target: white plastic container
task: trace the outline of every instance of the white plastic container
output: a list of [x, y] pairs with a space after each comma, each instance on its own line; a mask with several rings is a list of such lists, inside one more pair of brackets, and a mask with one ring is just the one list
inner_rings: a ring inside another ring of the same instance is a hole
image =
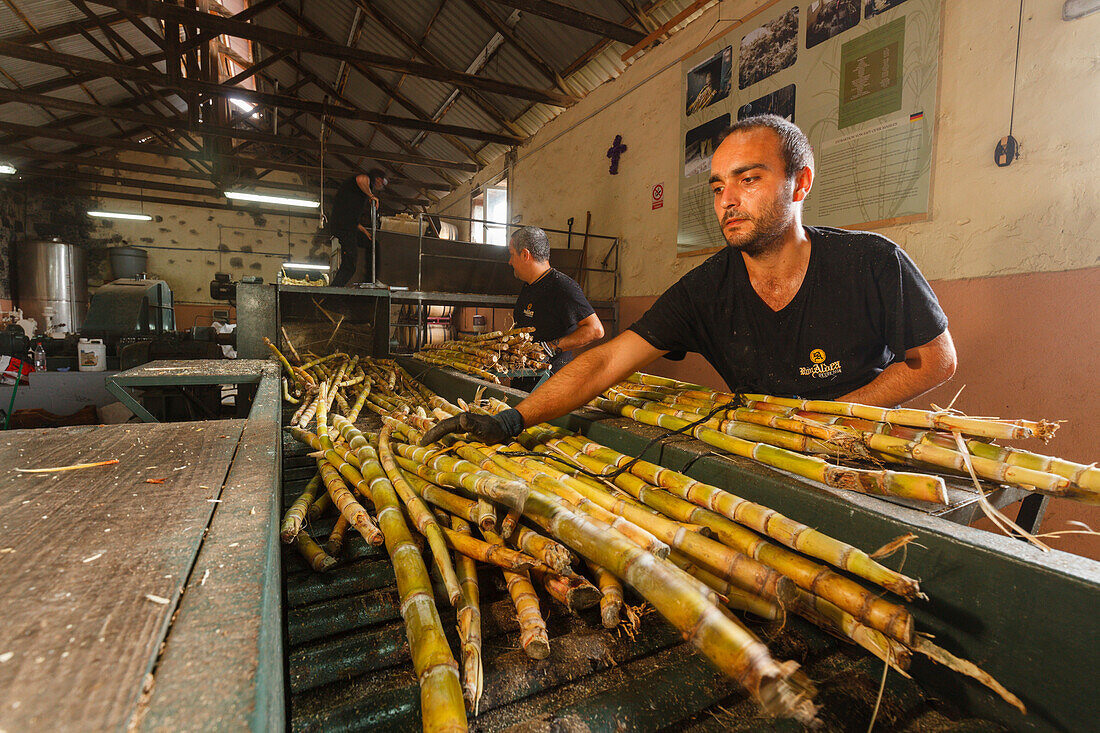
[[102, 339], [92, 339], [80, 338], [78, 345], [78, 357], [79, 371], [87, 372], [106, 371], [106, 346]]

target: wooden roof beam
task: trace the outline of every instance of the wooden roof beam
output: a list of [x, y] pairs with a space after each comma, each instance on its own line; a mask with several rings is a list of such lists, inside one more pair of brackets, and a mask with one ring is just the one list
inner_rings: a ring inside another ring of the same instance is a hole
[[92, 0], [97, 4], [152, 16], [162, 20], [177, 22], [216, 32], [265, 43], [278, 48], [290, 48], [309, 53], [352, 61], [470, 88], [528, 99], [558, 106], [569, 106], [577, 100], [573, 97], [462, 73], [427, 64], [406, 61], [399, 58], [289, 33], [249, 23], [191, 10], [155, 0]]
[[273, 94], [187, 78], [172, 79], [166, 75], [125, 65], [96, 61], [77, 56], [0, 41], [0, 55], [13, 57], [59, 67], [93, 72], [99, 75], [145, 83], [155, 86], [223, 97], [234, 97], [254, 103], [301, 110], [315, 114], [361, 120], [377, 124], [458, 135], [484, 141], [510, 145], [520, 142], [517, 137], [459, 126], [425, 122], [418, 119], [385, 115], [339, 105], [323, 103], [280, 94]]
[[490, 0], [501, 5], [530, 13], [556, 22], [630, 45], [638, 43], [645, 38], [645, 34], [631, 28], [550, 0]]

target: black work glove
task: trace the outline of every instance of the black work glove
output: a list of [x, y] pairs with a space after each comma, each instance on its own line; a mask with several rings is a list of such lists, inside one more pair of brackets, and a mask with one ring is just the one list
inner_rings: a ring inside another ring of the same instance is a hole
[[440, 422], [426, 433], [419, 442], [420, 446], [426, 446], [435, 442], [445, 435], [452, 433], [469, 433], [475, 440], [488, 444], [499, 444], [516, 437], [524, 428], [523, 416], [515, 408], [511, 408], [495, 415], [484, 415], [471, 412], [465, 412]]

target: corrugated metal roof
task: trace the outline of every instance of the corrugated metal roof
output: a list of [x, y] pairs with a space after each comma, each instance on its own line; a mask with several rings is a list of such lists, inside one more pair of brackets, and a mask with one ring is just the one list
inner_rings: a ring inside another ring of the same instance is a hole
[[[527, 52], [501, 36], [468, 0], [312, 0], [308, 3], [276, 5], [252, 18], [257, 25], [305, 36], [312, 35], [303, 25], [342, 45], [348, 42], [357, 24], [363, 26], [356, 47], [400, 59], [441, 64], [453, 71], [473, 70], [479, 76], [539, 90], [561, 91], [541, 67], [546, 64], [559, 74], [604, 40], [597, 34], [489, 2], [487, 11], [513, 28], [513, 32], [540, 60], [533, 63]], [[348, 71], [342, 95], [362, 109], [399, 116], [421, 116], [448, 124], [493, 132], [521, 131], [530, 136], [561, 112], [561, 108], [495, 92], [471, 92], [449, 83], [377, 68], [368, 71], [374, 82], [354, 67]], [[467, 163], [472, 159], [463, 148], [472, 149], [481, 163], [491, 162], [509, 147], [463, 137], [456, 141], [442, 134], [394, 127], [381, 134], [373, 125], [359, 120], [337, 119], [335, 123], [372, 149]], [[261, 89], [286, 91], [302, 78], [292, 59], [335, 88], [345, 63], [319, 54], [297, 53], [289, 59], [270, 65], [260, 73]], [[568, 87], [582, 97], [627, 68], [620, 58], [627, 45], [611, 41], [565, 80]], [[72, 2], [58, 0], [10, 0], [39, 31], [87, 18]], [[68, 76], [66, 69], [10, 58], [0, 58], [0, 87], [27, 87]], [[124, 87], [112, 78], [97, 78], [78, 86], [51, 89], [50, 95], [89, 103], [89, 93], [102, 105], [119, 105], [131, 97]], [[617, 0], [556, 0], [561, 3], [645, 33]], [[449, 188], [453, 182], [467, 179], [471, 173], [450, 170], [440, 174], [425, 166], [387, 163], [383, 166], [401, 175]], [[10, 103], [0, 105], [0, 118], [40, 126], [72, 113]], [[79, 34], [50, 41], [52, 50], [96, 60], [107, 60], [101, 51]], [[160, 53], [158, 45], [127, 21], [112, 25], [112, 30], [141, 55]], [[0, 39], [16, 38], [31, 31], [6, 2], [0, 2]], [[75, 128], [83, 134], [117, 135], [117, 127], [103, 118], [83, 122]], [[661, 25], [693, 0], [669, 0], [648, 15]], [[130, 51], [117, 49], [112, 37], [96, 27], [88, 31], [99, 43], [129, 59]], [[326, 94], [314, 84], [304, 84], [295, 92], [300, 98], [321, 101]], [[314, 136], [320, 133], [320, 121], [309, 114], [297, 116], [297, 123]], [[32, 144], [43, 151], [69, 148], [65, 142], [37, 139]], [[415, 110], [395, 100], [384, 87], [398, 90]], [[253, 43], [259, 59], [269, 56], [275, 49]], [[280, 121], [279, 134], [298, 135], [293, 126]], [[337, 132], [328, 137], [332, 143], [353, 144]], [[330, 156], [327, 164], [342, 168], [347, 165]], [[174, 108], [183, 112], [182, 101], [173, 97]], [[295, 17], [300, 7], [305, 16], [302, 24]], [[705, 11], [700, 10], [677, 27], [681, 27]], [[151, 28], [159, 28], [159, 21], [147, 20]], [[93, 6], [102, 15], [115, 12]]]

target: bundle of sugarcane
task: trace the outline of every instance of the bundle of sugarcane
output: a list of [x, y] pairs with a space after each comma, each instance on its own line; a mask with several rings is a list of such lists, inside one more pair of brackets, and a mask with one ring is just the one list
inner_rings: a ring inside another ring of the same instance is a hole
[[404, 408], [425, 416], [431, 411], [430, 394], [403, 369], [392, 360], [353, 356], [338, 351], [322, 357], [309, 353], [300, 356], [284, 333], [284, 338], [291, 357], [284, 356], [277, 347], [265, 337], [264, 342], [283, 366], [286, 375], [283, 379], [283, 396], [288, 403], [300, 405], [291, 420], [291, 424], [304, 427], [312, 421], [322, 405], [322, 392], [325, 396], [323, 406], [331, 410], [334, 404], [344, 416], [354, 421], [364, 408], [380, 414]]
[[688, 109], [688, 115], [694, 112], [704, 108], [713, 100], [717, 93], [709, 81], [699, 90], [699, 91], [694, 99]]
[[523, 369], [541, 370], [549, 368], [548, 355], [542, 345], [532, 341], [533, 327], [512, 328], [507, 331], [498, 331], [462, 339], [427, 345], [412, 357], [425, 362], [449, 367], [499, 384], [499, 375]]
[[[659, 466], [630, 458], [578, 435], [546, 425], [532, 426], [511, 446], [489, 446], [447, 435], [442, 446], [419, 447], [419, 439], [435, 422], [411, 406], [417, 398], [429, 404], [432, 418], [443, 418], [467, 409], [498, 412], [505, 404], [454, 405], [422, 388], [411, 390], [389, 363], [375, 362], [378, 382], [392, 384], [408, 402], [382, 413], [384, 426], [378, 435], [365, 436], [341, 415], [331, 419], [343, 442], [328, 440], [326, 401], [321, 400], [316, 434], [292, 427], [294, 436], [313, 447], [369, 514], [373, 511], [389, 546], [387, 522], [413, 526], [429, 546], [444, 595], [458, 615], [462, 654], [462, 688], [470, 708], [476, 710], [482, 679], [475, 568], [468, 560], [490, 564], [501, 571], [517, 611], [522, 646], [533, 659], [547, 656], [550, 642], [540, 611], [536, 586], [574, 612], [599, 601], [601, 623], [614, 626], [622, 609], [624, 585], [632, 589], [676, 627], [722, 671], [738, 680], [768, 712], [809, 722], [815, 718], [812, 690], [794, 663], [774, 661], [762, 643], [729, 612], [741, 609], [773, 620], [791, 612], [864, 647], [902, 672], [914, 650], [977, 678], [1023, 709], [1018, 700], [972, 664], [956, 659], [918, 635], [904, 605], [879, 597], [884, 589], [910, 600], [922, 597], [917, 582], [881, 565], [863, 552], [771, 510]], [[408, 542], [405, 557], [391, 552], [395, 563], [427, 567]], [[433, 691], [434, 680], [421, 676], [423, 699], [448, 695]], [[851, 574], [876, 586], [874, 591], [835, 570]]]
[[[966, 416], [950, 410], [889, 409], [844, 402], [783, 398], [757, 394], [735, 395], [653, 375], [635, 374], [594, 401], [596, 407], [649, 424], [678, 429], [697, 422], [689, 431], [699, 439], [721, 449], [839, 487], [946, 503], [940, 478], [920, 471], [969, 476], [1092, 504], [1100, 504], [1100, 468], [999, 445], [994, 440], [1051, 439], [1058, 425], [1052, 422]], [[807, 454], [906, 467], [908, 472], [844, 468]]]

